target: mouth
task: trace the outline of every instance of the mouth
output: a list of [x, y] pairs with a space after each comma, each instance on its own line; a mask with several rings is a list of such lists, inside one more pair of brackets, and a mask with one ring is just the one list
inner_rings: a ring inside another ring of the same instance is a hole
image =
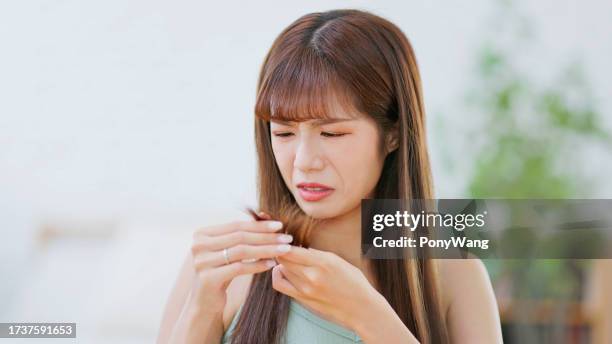
[[334, 189], [328, 186], [322, 184], [316, 183], [297, 183], [298, 190], [300, 195], [305, 201], [312, 202], [318, 201], [328, 196], [333, 193]]

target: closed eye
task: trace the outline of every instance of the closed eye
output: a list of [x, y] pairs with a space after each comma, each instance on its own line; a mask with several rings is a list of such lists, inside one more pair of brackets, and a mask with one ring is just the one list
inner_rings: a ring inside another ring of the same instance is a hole
[[321, 135], [325, 137], [338, 137], [346, 135], [345, 133], [338, 133], [326, 132], [322, 132]]
[[287, 137], [293, 135], [293, 133], [289, 132], [284, 132], [280, 133], [274, 133], [275, 136], [280, 137]]
[[[338, 137], [346, 135], [346, 133], [341, 133], [325, 132], [321, 132], [321, 135], [325, 137]], [[289, 132], [282, 132], [278, 133], [274, 133], [274, 136], [281, 137], [288, 137], [293, 135], [293, 133]]]

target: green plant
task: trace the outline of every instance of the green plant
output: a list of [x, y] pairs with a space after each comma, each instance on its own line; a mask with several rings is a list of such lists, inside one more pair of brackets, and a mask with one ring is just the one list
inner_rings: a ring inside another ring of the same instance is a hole
[[[609, 160], [612, 137], [605, 129], [579, 58], [556, 71], [550, 82], [542, 82], [532, 74], [538, 69], [554, 66], [541, 60], [537, 66], [521, 64], [530, 51], [530, 44], [535, 39], [531, 23], [510, 1], [501, 1], [498, 12], [487, 26], [488, 35], [477, 54], [473, 80], [469, 86], [461, 121], [470, 123], [460, 136], [450, 134], [449, 124], [439, 123], [440, 137], [458, 141], [444, 144], [442, 155], [448, 159], [447, 166], [458, 172], [460, 164], [469, 165], [465, 196], [472, 198], [589, 198], [596, 186], [591, 183], [582, 168], [587, 165], [583, 152], [597, 148], [603, 149]], [[511, 297], [515, 299], [556, 299], [561, 303], [579, 299], [583, 293], [584, 277], [590, 261], [572, 260], [536, 260], [519, 259], [515, 260], [484, 260], [494, 283], [510, 283]], [[452, 151], [457, 147], [463, 147], [461, 152]], [[458, 125], [451, 124], [456, 134]]]

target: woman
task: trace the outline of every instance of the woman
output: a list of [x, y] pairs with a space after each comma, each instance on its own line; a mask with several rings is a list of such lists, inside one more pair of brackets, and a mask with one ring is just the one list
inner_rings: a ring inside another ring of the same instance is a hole
[[255, 109], [255, 135], [258, 157], [258, 184], [259, 208], [265, 211], [255, 216], [259, 221], [240, 221], [203, 228], [195, 232], [192, 247], [166, 306], [158, 343], [282, 343], [340, 343], [351, 342], [378, 343], [497, 343], [502, 341], [496, 303], [486, 271], [480, 261], [472, 259], [454, 261], [429, 259], [369, 260], [360, 255], [360, 202], [365, 198], [431, 199], [433, 195], [425, 132], [425, 121], [420, 77], [410, 42], [394, 24], [370, 13], [354, 10], [336, 10], [305, 15], [286, 28], [275, 41], [262, 66]]

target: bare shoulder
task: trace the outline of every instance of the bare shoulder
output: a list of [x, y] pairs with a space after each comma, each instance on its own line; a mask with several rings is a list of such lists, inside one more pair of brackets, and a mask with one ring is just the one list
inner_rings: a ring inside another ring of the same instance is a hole
[[452, 285], [470, 283], [478, 281], [490, 283], [490, 279], [486, 267], [481, 259], [475, 258], [469, 259], [438, 259], [437, 262], [440, 279], [443, 285]]
[[456, 299], [462, 299], [465, 295], [466, 289], [478, 289], [482, 292], [492, 292], [492, 288], [489, 276], [484, 264], [481, 259], [474, 258], [472, 259], [440, 259], [436, 260], [438, 271], [440, 278], [441, 293], [443, 298], [443, 307], [448, 312], [451, 306]]
[[494, 343], [501, 342], [501, 328], [497, 303], [488, 272], [482, 260], [475, 258], [469, 259], [441, 259], [437, 260], [443, 307], [446, 314], [448, 328], [454, 343], [469, 342], [476, 343], [483, 342]]

